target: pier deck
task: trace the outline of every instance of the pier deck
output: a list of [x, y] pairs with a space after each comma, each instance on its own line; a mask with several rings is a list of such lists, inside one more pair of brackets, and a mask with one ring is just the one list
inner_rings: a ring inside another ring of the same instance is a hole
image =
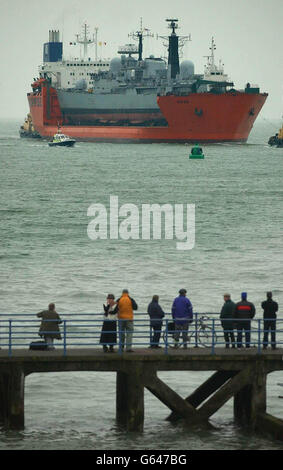
[[85, 361], [91, 368], [91, 370], [99, 370], [103, 367], [108, 370], [118, 370], [121, 363], [127, 362], [154, 363], [158, 366], [158, 370], [175, 370], [178, 363], [185, 370], [212, 370], [222, 368], [226, 368], [225, 364], [234, 369], [239, 367], [239, 363], [248, 362], [261, 361], [270, 366], [272, 370], [283, 370], [283, 348], [262, 350], [259, 355], [256, 347], [236, 349], [215, 348], [215, 353], [212, 355], [210, 348], [169, 349], [169, 354], [164, 354], [164, 349], [135, 348], [134, 352], [130, 353], [125, 352], [121, 353], [117, 350], [113, 353], [104, 353], [101, 348], [68, 348], [67, 353], [63, 356], [63, 350], [59, 347], [52, 351], [36, 351], [22, 348], [14, 349], [11, 357], [7, 349], [0, 349], [0, 369], [5, 365], [17, 362], [23, 365], [31, 364], [34, 368], [36, 372], [42, 361], [45, 365], [49, 363], [50, 370], [54, 368], [54, 363], [60, 364], [63, 369], [65, 364], [78, 361], [82, 364], [77, 364], [78, 372], [83, 365], [81, 361]]

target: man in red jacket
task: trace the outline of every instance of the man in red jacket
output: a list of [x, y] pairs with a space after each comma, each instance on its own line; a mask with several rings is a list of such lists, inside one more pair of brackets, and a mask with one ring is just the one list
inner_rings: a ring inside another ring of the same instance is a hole
[[243, 292], [241, 295], [241, 301], [236, 304], [235, 311], [234, 315], [236, 320], [237, 334], [237, 347], [240, 348], [242, 347], [242, 332], [245, 331], [245, 336], [246, 348], [250, 348], [251, 328], [251, 320], [255, 315], [256, 310], [254, 304], [248, 301], [247, 300], [247, 293]]

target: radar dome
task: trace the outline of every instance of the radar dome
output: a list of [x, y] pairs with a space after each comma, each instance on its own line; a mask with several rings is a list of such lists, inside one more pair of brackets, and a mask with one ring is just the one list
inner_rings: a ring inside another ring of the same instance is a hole
[[119, 73], [119, 72], [121, 68], [121, 58], [119, 57], [114, 57], [110, 62], [110, 71], [115, 74]]
[[144, 64], [145, 62], [145, 70], [146, 68], [145, 75], [144, 73], [145, 78], [153, 78], [157, 76], [161, 71], [165, 70], [166, 66], [164, 61], [158, 58], [153, 57], [155, 56], [149, 56], [151, 57], [145, 59]]
[[181, 62], [180, 67], [180, 73], [181, 79], [186, 79], [192, 77], [194, 74], [194, 63], [188, 60], [184, 60], [186, 61]]

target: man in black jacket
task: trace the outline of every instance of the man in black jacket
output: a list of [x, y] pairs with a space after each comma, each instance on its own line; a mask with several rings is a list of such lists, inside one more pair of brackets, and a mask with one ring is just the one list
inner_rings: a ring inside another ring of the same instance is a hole
[[159, 300], [159, 296], [155, 295], [154, 295], [152, 299], [152, 301], [148, 306], [148, 310], [147, 310], [150, 317], [150, 326], [152, 330], [153, 328], [153, 336], [151, 332], [151, 336], [150, 343], [150, 348], [160, 348], [159, 343], [161, 333], [162, 325], [162, 320], [165, 315], [161, 307], [158, 302]]
[[235, 304], [231, 299], [231, 298], [230, 294], [224, 294], [224, 304], [221, 310], [220, 315], [221, 322], [223, 329], [226, 348], [229, 348], [230, 344], [230, 339], [231, 341], [232, 348], [236, 348], [235, 347], [234, 326]]
[[272, 299], [272, 292], [267, 292], [267, 300], [263, 301], [261, 305], [264, 311], [263, 317], [264, 319], [264, 332], [263, 345], [263, 349], [266, 349], [268, 345], [268, 334], [270, 329], [271, 335], [271, 343], [272, 349], [276, 349], [276, 313], [278, 310], [278, 303]]
[[240, 348], [242, 347], [242, 331], [245, 331], [245, 336], [246, 348], [250, 348], [251, 326], [251, 320], [255, 315], [256, 310], [254, 304], [248, 301], [247, 300], [247, 293], [243, 292], [241, 295], [241, 301], [236, 304], [235, 311], [235, 318], [237, 319], [236, 323], [237, 327], [237, 347]]

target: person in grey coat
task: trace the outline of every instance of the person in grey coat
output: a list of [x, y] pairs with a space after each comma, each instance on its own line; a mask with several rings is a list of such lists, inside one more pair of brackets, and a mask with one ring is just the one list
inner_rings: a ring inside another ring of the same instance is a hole
[[42, 318], [42, 319], [39, 331], [39, 336], [43, 337], [47, 345], [47, 349], [52, 350], [54, 349], [54, 344], [53, 346], [54, 339], [61, 339], [60, 329], [59, 328], [59, 324], [63, 322], [55, 309], [55, 303], [50, 303], [47, 310], [42, 311], [37, 313], [37, 317]]

